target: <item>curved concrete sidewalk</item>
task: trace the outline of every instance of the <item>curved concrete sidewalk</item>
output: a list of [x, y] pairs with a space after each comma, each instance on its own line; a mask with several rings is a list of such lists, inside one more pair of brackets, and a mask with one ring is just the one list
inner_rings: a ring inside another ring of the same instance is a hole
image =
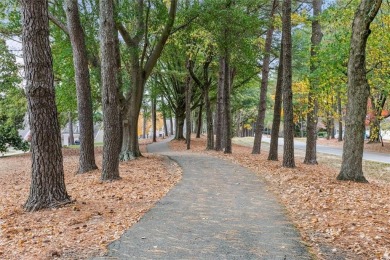
[[167, 143], [157, 143], [147, 147], [149, 152], [165, 154], [177, 162], [183, 169], [183, 179], [137, 223], [127, 231], [121, 238], [110, 245], [108, 256], [99, 259], [271, 259], [312, 259], [307, 250], [300, 240], [299, 235], [290, 222], [286, 219], [284, 210], [279, 204], [272, 194], [266, 191], [265, 186], [257, 176], [244, 168], [216, 158], [205, 155], [183, 152], [170, 152]]

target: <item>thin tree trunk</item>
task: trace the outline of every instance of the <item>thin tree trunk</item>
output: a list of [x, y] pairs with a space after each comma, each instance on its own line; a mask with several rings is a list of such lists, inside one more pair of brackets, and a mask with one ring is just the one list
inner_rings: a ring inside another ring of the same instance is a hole
[[341, 98], [341, 94], [339, 90], [337, 98], [337, 102], [339, 117], [339, 131], [338, 140], [339, 142], [343, 141], [343, 131], [342, 114]]
[[153, 142], [157, 142], [157, 115], [156, 117], [157, 111], [156, 103], [156, 98], [152, 98], [152, 120], [153, 128], [152, 126], [153, 132]]
[[258, 113], [256, 121], [255, 132], [254, 144], [253, 145], [252, 154], [260, 154], [261, 149], [262, 133], [264, 128], [264, 124], [266, 109], [266, 102], [268, 85], [268, 81], [270, 58], [270, 54], [272, 47], [272, 41], [274, 28], [273, 21], [274, 14], [276, 9], [278, 5], [278, 0], [274, 0], [273, 2], [271, 11], [269, 17], [270, 22], [269, 27], [266, 34], [266, 38], [262, 70], [262, 78], [261, 82], [260, 95], [258, 107]]
[[295, 167], [294, 152], [294, 128], [293, 115], [292, 92], [292, 52], [291, 29], [291, 0], [283, 0], [283, 34], [282, 38], [283, 58], [283, 100], [284, 122], [284, 146], [283, 163], [283, 167], [291, 168]]
[[186, 146], [187, 150], [189, 150], [191, 145], [191, 103], [192, 88], [191, 90], [191, 79], [189, 75], [186, 78]]
[[306, 164], [314, 165], [318, 163], [316, 155], [317, 135], [318, 109], [318, 101], [316, 97], [316, 89], [318, 86], [318, 81], [313, 75], [317, 68], [317, 50], [322, 39], [323, 35], [321, 31], [321, 27], [318, 16], [321, 14], [322, 0], [313, 0], [313, 14], [312, 25], [311, 48], [311, 52], [310, 71], [311, 73], [309, 91], [308, 97], [309, 111], [307, 115], [307, 131], [306, 150], [304, 162]]
[[97, 169], [94, 152], [93, 114], [91, 93], [90, 78], [88, 63], [88, 58], [83, 28], [82, 28], [80, 19], [77, 0], [66, 0], [66, 12], [69, 35], [72, 47], [74, 68], [75, 68], [75, 76], [77, 96], [78, 118], [80, 129], [79, 142], [80, 140], [80, 147], [79, 166], [78, 173], [84, 173], [92, 170]]
[[339, 180], [347, 180], [359, 182], [367, 182], [362, 170], [362, 162], [365, 128], [365, 120], [367, 104], [367, 100], [370, 89], [366, 76], [365, 60], [366, 46], [367, 40], [370, 33], [370, 24], [374, 19], [381, 5], [382, 0], [362, 0], [355, 14], [352, 26], [352, 33], [350, 47], [350, 53], [348, 65], [348, 95], [345, 136], [343, 151], [341, 170], [337, 178]]
[[[163, 122], [164, 128], [164, 133], [167, 138], [169, 136], [168, 131], [167, 122], [166, 113], [165, 109], [162, 109]], [[162, 96], [161, 99], [161, 103], [164, 104], [164, 100]]]
[[214, 149], [214, 132], [213, 117], [210, 99], [209, 96], [209, 85], [208, 83], [205, 87], [205, 93], [204, 97], [205, 101], [206, 113], [207, 133], [207, 144], [206, 148], [207, 150], [211, 150]]
[[236, 124], [236, 132], [235, 130], [236, 134], [235, 132], [236, 137], [240, 137], [240, 131], [241, 115], [241, 111], [240, 109], [237, 113]]
[[23, 207], [28, 211], [36, 211], [45, 208], [57, 207], [72, 202], [67, 193], [64, 180], [63, 159], [61, 149], [61, 137], [55, 101], [54, 80], [51, 52], [49, 38], [48, 2], [44, 0], [37, 0], [33, 1], [25, 0], [21, 0], [22, 32], [22, 45], [25, 70], [26, 88], [26, 93], [28, 104], [29, 121], [31, 132], [31, 144], [32, 160], [30, 194]]
[[217, 95], [216, 123], [215, 128], [216, 126], [215, 133], [216, 137], [215, 142], [215, 149], [216, 151], [220, 151], [223, 149], [222, 144], [223, 132], [222, 134], [223, 128], [222, 130], [223, 124], [223, 110], [224, 112], [223, 105], [223, 95], [224, 85], [225, 70], [224, 72], [225, 57], [220, 57], [219, 62], [219, 77]]
[[335, 121], [334, 123], [334, 118], [332, 115], [331, 120], [331, 139], [335, 139], [335, 129], [334, 125]]
[[202, 129], [202, 116], [203, 104], [202, 102], [199, 106], [197, 121], [196, 136], [196, 138], [200, 138], [201, 133]]
[[71, 113], [69, 110], [68, 114], [69, 130], [69, 143], [70, 145], [74, 145], [75, 144], [74, 139], [73, 122], [73, 118]]
[[170, 119], [170, 134], [171, 136], [174, 135], [174, 127], [172, 113], [173, 112], [169, 111]]
[[143, 125], [142, 138], [145, 139], [146, 137], [147, 120], [147, 109], [145, 106], [143, 109]]
[[116, 73], [117, 67], [114, 29], [115, 31], [114, 21], [113, 0], [100, 0], [100, 36], [102, 68], [102, 93], [103, 115], [104, 132], [103, 143], [103, 158], [101, 179], [107, 181], [119, 179], [119, 148], [121, 134], [120, 131], [121, 129], [119, 120], [118, 97], [118, 89]]
[[223, 133], [224, 143], [223, 141], [224, 147], [224, 153], [232, 153], [231, 127], [231, 112], [230, 95], [233, 78], [230, 67], [230, 57], [229, 59], [230, 54], [227, 48], [227, 46], [225, 50], [225, 54], [224, 71], [225, 71], [224, 82], [223, 87], [224, 85], [223, 94], [223, 100], [224, 122], [224, 126]]
[[[123, 148], [123, 141], [125, 137], [127, 137], [124, 133], [125, 131], [129, 132], [129, 129], [125, 127], [126, 116], [128, 111], [128, 107], [125, 104], [125, 100], [126, 100], [122, 93], [123, 83], [121, 67], [121, 58], [120, 45], [119, 34], [118, 30], [114, 30], [115, 48], [116, 70], [117, 85], [118, 99], [119, 108], [118, 106], [119, 112], [119, 127], [120, 127], [119, 131], [120, 135], [118, 141], [119, 142], [117, 146], [119, 148], [118, 152], [119, 156]], [[115, 16], [114, 21], [118, 16], [118, 10], [114, 9], [114, 14]]]

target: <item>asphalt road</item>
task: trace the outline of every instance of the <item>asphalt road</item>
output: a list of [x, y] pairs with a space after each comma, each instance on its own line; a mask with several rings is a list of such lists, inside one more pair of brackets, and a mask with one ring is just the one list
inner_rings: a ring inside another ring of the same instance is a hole
[[[377, 162], [390, 164], [390, 154], [378, 153], [366, 151], [364, 151], [363, 155], [363, 159], [365, 160]], [[332, 154], [330, 155], [342, 156], [342, 148], [327, 146], [321, 145], [317, 145], [317, 152], [319, 153]], [[294, 145], [295, 149], [301, 150], [305, 150], [306, 146], [305, 142], [298, 141], [294, 140]], [[250, 138], [246, 141], [241, 143], [244, 145], [252, 146], [253, 140], [249, 142]], [[262, 141], [263, 142], [268, 143], [270, 142], [270, 138], [263, 136]], [[283, 138], [279, 138], [279, 145], [283, 147]], [[236, 138], [239, 139], [241, 138]]]

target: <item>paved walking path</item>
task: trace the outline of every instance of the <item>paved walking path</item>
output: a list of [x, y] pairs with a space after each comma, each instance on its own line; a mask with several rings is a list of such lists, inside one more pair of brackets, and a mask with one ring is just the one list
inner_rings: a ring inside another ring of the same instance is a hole
[[267, 191], [265, 185], [257, 176], [246, 169], [226, 161], [205, 155], [182, 152], [170, 152], [167, 143], [157, 143], [147, 147], [149, 152], [165, 154], [177, 162], [183, 169], [183, 179], [137, 223], [128, 230], [121, 238], [110, 245], [108, 256], [99, 259], [269, 259], [275, 260], [282, 259], [312, 259], [302, 243], [296, 230], [287, 219], [285, 210], [279, 204], [273, 195]]

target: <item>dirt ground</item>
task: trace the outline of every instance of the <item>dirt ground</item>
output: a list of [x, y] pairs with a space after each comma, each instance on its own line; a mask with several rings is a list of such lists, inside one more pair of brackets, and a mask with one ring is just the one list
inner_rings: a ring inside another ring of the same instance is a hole
[[[300, 232], [304, 241], [317, 259], [372, 259], [383, 260], [390, 259], [390, 190], [389, 165], [370, 162], [364, 162], [364, 173], [370, 183], [368, 184], [336, 181], [336, 177], [340, 167], [341, 159], [335, 156], [319, 154], [319, 165], [311, 166], [303, 164], [303, 152], [297, 151], [295, 155], [296, 168], [290, 169], [281, 167], [281, 161], [267, 161], [268, 152], [264, 152], [260, 155], [251, 155], [251, 148], [237, 145], [233, 146], [233, 154], [225, 154], [213, 151], [205, 151], [205, 138], [191, 140], [191, 151], [207, 153], [250, 168], [266, 181], [270, 191], [274, 192], [285, 206], [290, 217]], [[173, 141], [170, 146], [176, 150], [186, 150], [184, 142]]]
[[[120, 173], [122, 180], [104, 183], [100, 181], [100, 170], [80, 175], [75, 174], [78, 163], [78, 149], [63, 149], [66, 188], [74, 203], [61, 208], [30, 213], [23, 211], [22, 206], [28, 197], [30, 181], [30, 154], [0, 158], [0, 259], [85, 259], [89, 257], [102, 255], [106, 250], [106, 246], [118, 237], [133, 224], [178, 182], [181, 177], [181, 170], [174, 162], [168, 162], [165, 158], [145, 153], [145, 142], [140, 146], [144, 153], [144, 157], [132, 161], [120, 163]], [[96, 157], [99, 168], [101, 168], [102, 148], [96, 148]]]

